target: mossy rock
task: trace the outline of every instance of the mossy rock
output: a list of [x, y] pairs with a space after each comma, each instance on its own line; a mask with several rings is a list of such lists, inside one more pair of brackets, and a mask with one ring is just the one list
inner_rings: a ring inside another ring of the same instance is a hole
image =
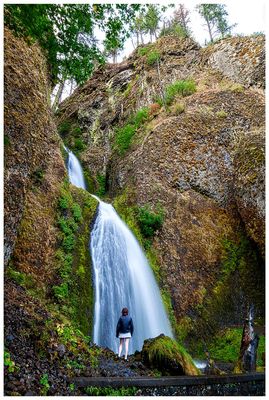
[[196, 367], [191, 357], [181, 345], [180, 345], [174, 340], [162, 334], [157, 337], [152, 339], [148, 339], [144, 341], [144, 343], [141, 356], [144, 363], [155, 369], [161, 371], [163, 375], [201, 375], [200, 371]]

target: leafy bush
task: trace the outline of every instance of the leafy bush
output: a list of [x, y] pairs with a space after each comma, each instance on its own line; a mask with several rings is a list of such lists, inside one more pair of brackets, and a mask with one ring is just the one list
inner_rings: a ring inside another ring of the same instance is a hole
[[152, 50], [147, 56], [147, 64], [149, 65], [153, 65], [158, 61], [160, 60], [160, 53], [158, 51], [154, 50]]
[[139, 225], [142, 235], [146, 238], [152, 238], [154, 235], [156, 231], [160, 229], [163, 223], [163, 217], [164, 219], [163, 211], [160, 210], [158, 214], [149, 210], [149, 207], [142, 207], [138, 209], [138, 221]]
[[180, 80], [171, 84], [166, 87], [164, 99], [166, 105], [169, 105], [173, 102], [174, 98], [178, 95], [182, 95], [180, 96], [184, 97], [188, 96], [192, 94], [196, 91], [196, 86], [194, 81], [192, 80]]
[[64, 299], [68, 297], [68, 284], [65, 282], [58, 286], [53, 286], [53, 291], [55, 296], [59, 299]]
[[135, 115], [130, 118], [130, 123], [134, 125], [135, 129], [137, 129], [148, 119], [149, 115], [149, 109], [146, 107], [144, 107], [137, 111]]
[[98, 196], [104, 196], [106, 192], [106, 175], [97, 173], [97, 176], [98, 188], [97, 192], [96, 192]]
[[70, 132], [71, 126], [71, 122], [67, 121], [65, 121], [59, 125], [58, 130], [59, 134], [63, 136], [65, 136]]
[[82, 219], [82, 212], [80, 207], [79, 204], [75, 203], [74, 203], [71, 208], [73, 216], [76, 222], [80, 222]]
[[84, 150], [85, 146], [85, 145], [82, 140], [81, 138], [75, 138], [74, 145], [74, 150], [80, 151]]
[[8, 372], [14, 372], [15, 370], [15, 362], [11, 360], [11, 357], [9, 352], [5, 351], [4, 352], [4, 365], [8, 368]]
[[115, 140], [119, 153], [122, 155], [127, 151], [131, 143], [133, 137], [136, 132], [144, 122], [148, 119], [149, 113], [149, 112], [148, 108], [143, 108], [139, 110], [138, 109], [137, 113], [130, 118], [127, 125], [124, 126], [116, 131], [116, 135]]
[[135, 127], [133, 125], [129, 124], [128, 124], [123, 127], [118, 129], [116, 132], [116, 143], [120, 154], [122, 155], [126, 152], [130, 145], [133, 137], [136, 131]]
[[138, 54], [139, 56], [143, 56], [147, 54], [149, 52], [150, 48], [151, 47], [141, 47], [143, 48], [138, 48]]
[[46, 396], [48, 391], [50, 387], [49, 383], [48, 382], [48, 374], [46, 373], [45, 375], [44, 373], [40, 379], [40, 384], [42, 385], [41, 394], [42, 395]]

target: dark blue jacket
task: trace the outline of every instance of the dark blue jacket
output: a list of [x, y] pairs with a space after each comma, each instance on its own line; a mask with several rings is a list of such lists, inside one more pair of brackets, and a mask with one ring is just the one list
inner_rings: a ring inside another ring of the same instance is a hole
[[119, 333], [131, 333], [131, 337], [133, 334], [133, 332], [134, 330], [132, 318], [130, 316], [126, 315], [127, 316], [121, 316], [118, 321], [116, 329], [116, 337], [120, 336], [119, 335]]

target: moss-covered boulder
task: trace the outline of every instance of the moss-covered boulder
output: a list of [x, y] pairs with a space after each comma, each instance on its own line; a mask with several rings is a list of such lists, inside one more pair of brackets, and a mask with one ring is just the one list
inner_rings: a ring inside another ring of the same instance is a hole
[[152, 339], [145, 340], [142, 351], [142, 359], [144, 363], [148, 365], [152, 368], [157, 369], [162, 372], [163, 375], [200, 375], [200, 372], [195, 365], [191, 357], [181, 345], [180, 345], [174, 340], [162, 334], [157, 337]]

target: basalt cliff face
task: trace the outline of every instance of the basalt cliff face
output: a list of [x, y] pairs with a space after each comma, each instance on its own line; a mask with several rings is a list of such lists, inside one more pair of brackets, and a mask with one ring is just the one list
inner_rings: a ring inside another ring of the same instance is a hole
[[[100, 176], [106, 177], [107, 194], [117, 203], [118, 199], [124, 199], [126, 209], [136, 205], [149, 207], [154, 210], [161, 205], [166, 215], [161, 229], [156, 233], [152, 246], [162, 273], [161, 286], [169, 290], [176, 319], [184, 325], [206, 318], [207, 312], [218, 321], [238, 323], [248, 302], [256, 302], [258, 313], [263, 315], [264, 199], [264, 139], [265, 135], [264, 68], [264, 35], [254, 37], [230, 38], [202, 49], [190, 39], [162, 38], [152, 45], [138, 48], [128, 59], [117, 65], [109, 65], [97, 71], [89, 81], [61, 104], [57, 118], [59, 127], [65, 141], [78, 152], [93, 188], [98, 186]], [[117, 146], [118, 130], [132, 124], [132, 115], [147, 106], [147, 119], [136, 129], [127, 149], [120, 151]], [[175, 81], [193, 79], [197, 91], [186, 97], [176, 97], [167, 105], [159, 100], [165, 98], [167, 86]], [[149, 55], [155, 52], [157, 61], [151, 62]]]

